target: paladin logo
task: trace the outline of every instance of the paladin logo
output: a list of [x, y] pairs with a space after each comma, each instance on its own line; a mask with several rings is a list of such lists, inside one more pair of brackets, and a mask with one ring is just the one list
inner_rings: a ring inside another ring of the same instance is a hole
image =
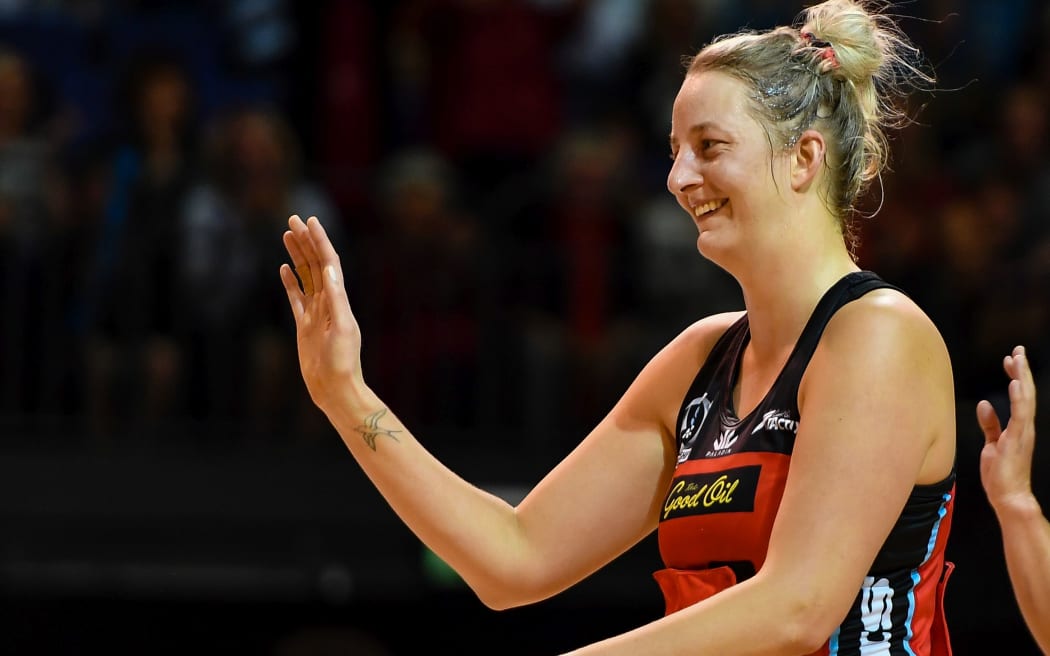
[[709, 456], [715, 454], [722, 455], [719, 453], [727, 450], [737, 441], [738, 437], [735, 427], [722, 430], [719, 436], [714, 442], [712, 451], [708, 453]]

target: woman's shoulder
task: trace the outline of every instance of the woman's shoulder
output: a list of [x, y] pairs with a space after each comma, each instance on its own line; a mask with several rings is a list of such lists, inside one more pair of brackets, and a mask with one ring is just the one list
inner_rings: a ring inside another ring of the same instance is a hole
[[828, 323], [826, 331], [830, 338], [856, 339], [861, 336], [880, 332], [899, 340], [916, 341], [927, 344], [934, 342], [943, 345], [943, 340], [936, 325], [916, 302], [900, 290], [893, 288], [882, 288], [871, 291], [841, 308]]
[[829, 413], [840, 420], [848, 414], [853, 425], [883, 426], [886, 430], [886, 445], [898, 440], [909, 440], [928, 445], [915, 483], [927, 484], [942, 480], [952, 468], [955, 449], [955, 414], [954, 382], [949, 351], [935, 324], [912, 299], [896, 289], [876, 289], [843, 306], [828, 323], [801, 382], [798, 399], [800, 411], [807, 412], [807, 406], [818, 416]]
[[673, 353], [673, 360], [677, 363], [685, 364], [695, 370], [705, 362], [709, 354], [715, 345], [731, 326], [741, 319], [746, 314], [743, 310], [710, 315], [691, 324], [678, 334], [666, 347], [665, 351]]
[[811, 363], [819, 365], [810, 369], [820, 369], [822, 364], [838, 371], [854, 371], [861, 375], [869, 376], [888, 367], [901, 370], [910, 370], [919, 378], [936, 379], [940, 383], [951, 378], [951, 363], [948, 349], [938, 328], [921, 307], [901, 291], [890, 288], [874, 290], [843, 306], [829, 321], [821, 338]]
[[621, 419], [628, 418], [633, 421], [647, 421], [654, 425], [659, 425], [664, 435], [673, 437], [675, 420], [681, 402], [714, 346], [727, 329], [743, 316], [745, 312], [729, 312], [708, 316], [688, 326], [666, 344], [647, 364], [612, 412]]
[[707, 344], [709, 350], [726, 331], [730, 327], [741, 319], [747, 313], [744, 311], [730, 311], [707, 316], [693, 323], [680, 333], [679, 337], [685, 340], [693, 342], [699, 345]]

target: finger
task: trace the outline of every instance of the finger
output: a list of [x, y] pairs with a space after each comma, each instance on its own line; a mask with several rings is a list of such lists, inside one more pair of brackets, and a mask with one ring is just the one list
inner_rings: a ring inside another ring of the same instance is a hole
[[304, 310], [303, 303], [304, 299], [304, 295], [299, 286], [299, 282], [294, 274], [288, 264], [282, 264], [280, 268], [280, 276], [286, 292], [297, 327], [299, 326], [300, 320]]
[[329, 308], [329, 314], [335, 327], [344, 329], [352, 325], [355, 320], [349, 303], [341, 271], [335, 264], [327, 264], [324, 269], [326, 297]]
[[289, 230], [284, 233], [284, 241], [286, 248], [293, 260], [294, 272], [298, 278], [304, 292], [308, 296], [312, 295], [316, 288], [313, 282], [312, 272], [307, 255], [306, 249], [302, 242], [301, 231], [297, 234], [298, 226], [302, 223], [298, 215], [292, 215], [289, 219]]
[[339, 267], [339, 257], [326, 231], [320, 221], [315, 217], [311, 217], [307, 222], [307, 226], [310, 233], [312, 242], [314, 245], [323, 267], [333, 264]]
[[1014, 350], [1015, 369], [1016, 367], [1015, 377], [1022, 383], [1025, 393], [1031, 396], [1034, 405], [1036, 394], [1034, 379], [1030, 367], [1026, 352], [1023, 346], [1019, 346]]
[[1027, 363], [1027, 358], [1023, 355], [1014, 357], [1014, 378], [1009, 384], [1008, 389], [1011, 415], [1008, 426], [1018, 422], [1022, 427], [1034, 421], [1035, 405], [1035, 397], [1034, 384]]
[[349, 303], [339, 256], [320, 221], [315, 217], [311, 217], [307, 222], [307, 226], [310, 231], [313, 243], [323, 264], [323, 272], [325, 289], [329, 291], [328, 297], [330, 314], [337, 326], [345, 326], [348, 322], [354, 320]]
[[312, 286], [310, 292], [321, 290], [323, 285], [322, 276], [323, 267], [306, 224], [297, 216], [292, 216], [289, 221], [289, 227], [296, 239], [308, 267], [303, 277], [310, 276]]
[[327, 268], [331, 266], [335, 268], [339, 284], [342, 288], [342, 294], [346, 296], [346, 290], [343, 281], [343, 273], [339, 256], [320, 221], [315, 217], [311, 217], [307, 222], [307, 226], [310, 232], [312, 240], [321, 262], [324, 284], [330, 284]]
[[1034, 395], [1034, 383], [1026, 354], [1021, 346], [1015, 348], [1011, 355], [1008, 355], [1004, 363], [1013, 382], [1018, 382], [1018, 392], [1022, 394], [1022, 399], [1026, 398], [1030, 395]]
[[290, 229], [283, 233], [282, 239], [286, 249], [293, 262], [293, 266], [296, 267], [306, 264], [306, 260], [302, 250], [299, 245], [296, 237]]
[[331, 265], [341, 268], [338, 255], [320, 220], [316, 216], [312, 216], [305, 222], [310, 238], [311, 244], [318, 262], [319, 289], [323, 288], [327, 281], [326, 268]]
[[308, 296], [312, 294], [314, 290], [312, 278], [309, 274], [310, 268], [295, 235], [289, 230], [284, 233], [283, 238], [284, 243], [287, 250], [292, 259], [295, 272], [299, 282], [302, 286], [304, 293]]
[[986, 444], [996, 442], [1002, 433], [1001, 424], [999, 419], [991, 403], [986, 400], [981, 400], [976, 407], [978, 423], [984, 434]]

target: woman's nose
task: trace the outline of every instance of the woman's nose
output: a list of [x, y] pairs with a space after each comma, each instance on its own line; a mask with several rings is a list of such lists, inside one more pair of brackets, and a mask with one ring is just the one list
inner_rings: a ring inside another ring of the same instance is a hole
[[675, 158], [668, 175], [667, 184], [669, 192], [675, 195], [686, 192], [692, 188], [703, 184], [703, 178], [695, 165], [695, 161], [685, 152], [680, 152]]

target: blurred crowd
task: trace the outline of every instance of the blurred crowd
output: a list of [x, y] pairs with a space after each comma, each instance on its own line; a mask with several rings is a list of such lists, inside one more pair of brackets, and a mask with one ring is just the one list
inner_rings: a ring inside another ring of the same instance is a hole
[[[603, 415], [655, 350], [697, 317], [743, 306], [734, 282], [695, 253], [695, 229], [666, 191], [668, 113], [684, 71], [681, 60], [719, 33], [786, 23], [802, 6], [786, 0], [399, 0], [163, 2], [44, 0], [0, 2], [0, 422], [25, 434], [77, 436], [92, 444], [159, 441], [306, 444], [329, 430], [305, 394], [297, 369], [294, 329], [277, 272], [285, 257], [280, 237], [289, 214], [320, 217], [342, 253], [351, 301], [363, 331], [365, 379], [416, 432], [441, 431], [460, 442], [524, 439], [534, 448], [560, 454]], [[1006, 388], [1000, 360], [1017, 342], [1027, 344], [1034, 369], [1050, 391], [1050, 134], [1050, 52], [1039, 37], [1050, 29], [1050, 6], [1035, 0], [918, 0], [901, 7], [903, 26], [938, 72], [938, 87], [912, 96], [914, 122], [894, 137], [892, 168], [863, 201], [859, 262], [910, 293], [939, 325], [953, 356], [962, 433], [977, 435], [972, 404]]]

